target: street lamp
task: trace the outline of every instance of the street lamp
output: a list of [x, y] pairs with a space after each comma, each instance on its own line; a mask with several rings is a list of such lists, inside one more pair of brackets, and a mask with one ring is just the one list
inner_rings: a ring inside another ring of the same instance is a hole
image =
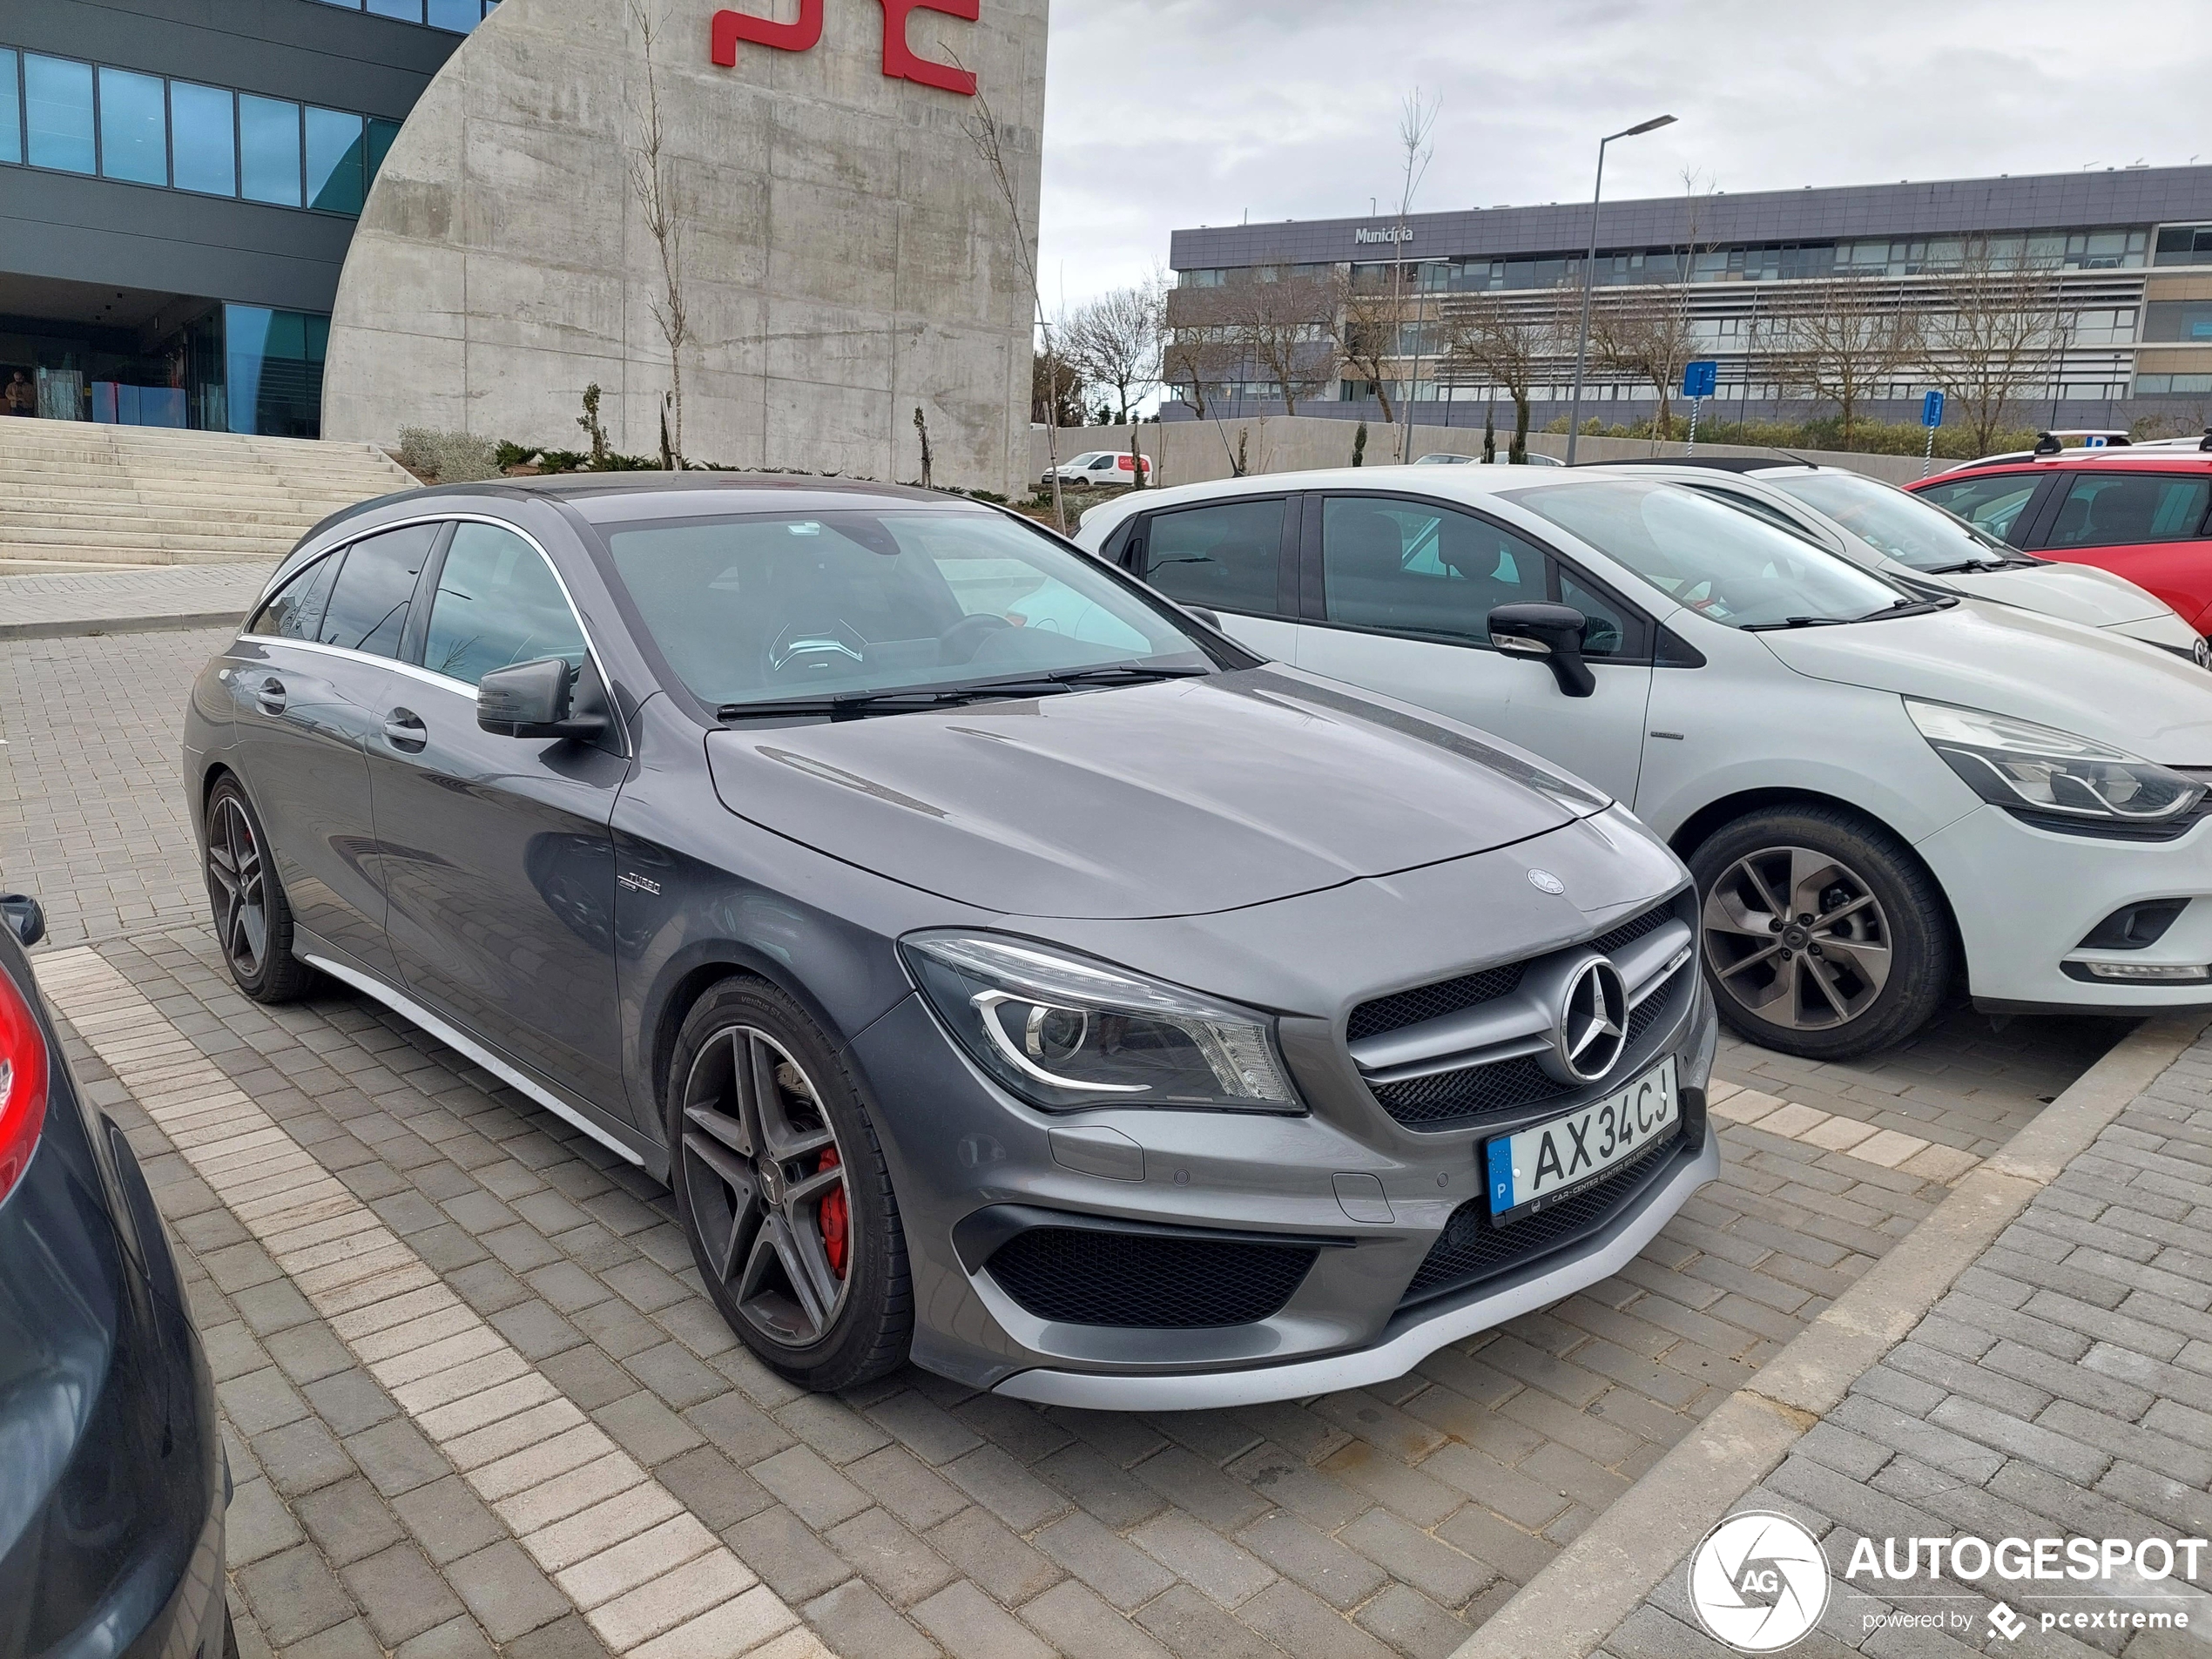
[[1583, 390], [1599, 229], [1599, 212], [1606, 145], [1619, 138], [1641, 135], [1675, 123], [1677, 118], [1670, 114], [1653, 118], [1601, 139], [1598, 155], [1588, 253], [1583, 273], [1583, 287], [1566, 460], [1570, 466], [1575, 461], [1579, 434], [1580, 409]]

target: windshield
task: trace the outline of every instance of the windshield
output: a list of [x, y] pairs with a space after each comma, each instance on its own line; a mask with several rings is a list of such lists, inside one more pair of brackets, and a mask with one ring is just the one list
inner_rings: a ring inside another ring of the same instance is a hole
[[1862, 620], [1910, 602], [1899, 589], [1757, 518], [1680, 485], [1653, 480], [1622, 479], [1577, 482], [1513, 491], [1506, 497], [1575, 535], [1696, 613], [1733, 628], [1753, 628]]
[[712, 707], [895, 692], [952, 692], [963, 686], [1130, 664], [1165, 673], [1211, 671], [1214, 662], [1171, 618], [1087, 559], [1009, 519], [985, 511], [898, 510], [765, 515], [610, 526], [604, 532], [617, 574], [669, 667], [698, 700]]
[[1955, 570], [1977, 564], [2008, 563], [2020, 556], [2004, 543], [1987, 536], [1944, 509], [1891, 486], [1863, 475], [1835, 471], [1762, 477], [1760, 481], [1818, 510], [1881, 551], [1923, 572]]

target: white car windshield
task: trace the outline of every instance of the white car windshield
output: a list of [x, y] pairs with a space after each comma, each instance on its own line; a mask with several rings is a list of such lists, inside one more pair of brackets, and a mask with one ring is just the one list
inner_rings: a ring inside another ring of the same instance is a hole
[[733, 714], [799, 700], [880, 704], [883, 712], [988, 693], [1029, 695], [1214, 671], [1215, 661], [1166, 612], [1091, 562], [1011, 520], [983, 511], [847, 511], [771, 514], [609, 526], [603, 529], [617, 573], [668, 666], [700, 702]]
[[1622, 479], [1572, 482], [1509, 492], [1505, 497], [1583, 540], [1693, 612], [1726, 626], [1753, 630], [1859, 621], [1916, 604], [1904, 590], [1755, 517], [1681, 485], [1652, 480]]
[[1759, 481], [1817, 509], [1885, 554], [1923, 572], [1947, 572], [2024, 561], [2014, 550], [1940, 508], [1876, 480], [1857, 474], [1827, 470], [1817, 473], [1762, 476]]

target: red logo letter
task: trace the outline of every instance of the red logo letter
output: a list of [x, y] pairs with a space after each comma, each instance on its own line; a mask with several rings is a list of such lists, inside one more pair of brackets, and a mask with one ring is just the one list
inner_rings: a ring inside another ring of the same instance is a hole
[[820, 40], [824, 24], [825, 0], [800, 0], [798, 20], [786, 24], [738, 12], [724, 10], [714, 13], [711, 22], [711, 60], [718, 65], [734, 67], [738, 60], [738, 45], [741, 40], [786, 51], [804, 52], [812, 50]]
[[934, 11], [970, 22], [978, 20], [981, 0], [880, 0], [885, 17], [884, 73], [887, 78], [905, 79], [965, 96], [974, 96], [977, 91], [976, 77], [967, 71], [920, 57], [912, 51], [907, 39], [907, 24], [911, 14], [918, 10]]

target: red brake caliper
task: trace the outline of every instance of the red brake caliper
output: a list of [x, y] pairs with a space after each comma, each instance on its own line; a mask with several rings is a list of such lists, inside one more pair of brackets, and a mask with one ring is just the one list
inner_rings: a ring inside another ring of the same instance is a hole
[[[830, 1266], [840, 1279], [846, 1276], [849, 1218], [846, 1195], [841, 1186], [821, 1201], [818, 1210], [819, 1223]], [[840, 1166], [841, 1161], [834, 1145], [824, 1150], [818, 1165], [817, 1173]]]

